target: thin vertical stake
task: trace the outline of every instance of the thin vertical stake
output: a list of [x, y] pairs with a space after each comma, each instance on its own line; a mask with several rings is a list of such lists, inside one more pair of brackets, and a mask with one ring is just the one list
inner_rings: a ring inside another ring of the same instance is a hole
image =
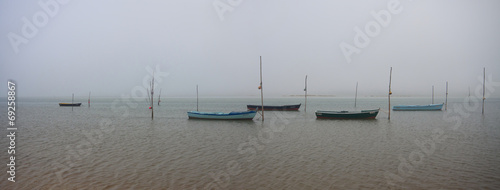
[[154, 109], [153, 105], [154, 107], [153, 101], [154, 103], [154, 73], [153, 71], [153, 75], [151, 83], [151, 111], [152, 121], [154, 118]]
[[304, 87], [305, 95], [305, 103], [304, 110], [306, 113], [307, 109], [307, 74], [305, 77], [305, 89]]
[[432, 87], [432, 104], [434, 104], [434, 84]]
[[390, 120], [391, 107], [391, 103], [390, 98], [392, 93], [391, 90], [392, 73], [392, 66], [390, 69], [390, 77], [389, 86], [388, 101], [389, 108], [388, 112], [389, 110], [388, 115], [388, 119]]
[[354, 107], [356, 107], [357, 99], [358, 83], [357, 81], [356, 86], [355, 99], [355, 103]]
[[199, 111], [198, 104], [199, 104], [198, 91], [198, 85], [196, 85], [196, 89], [197, 99], [197, 111]]
[[261, 109], [262, 107], [261, 113], [262, 111], [262, 121], [264, 121], [264, 110], [263, 97], [263, 93], [262, 78], [262, 56], [260, 56], [260, 82], [261, 98], [261, 107], [262, 105]]
[[445, 110], [447, 110], [447, 105], [448, 91], [448, 80], [446, 83], [446, 93], [445, 106]]
[[482, 114], [484, 114], [484, 110], [485, 98], [485, 68], [483, 68], [483, 93], [482, 108]]
[[160, 100], [161, 96], [160, 98], [161, 94], [161, 89], [160, 89], [158, 101], [158, 107], [160, 105], [161, 99]]
[[89, 91], [88, 105], [89, 108], [90, 106], [90, 98], [91, 92]]
[[468, 93], [469, 105], [471, 103], [470, 100], [470, 85], [469, 88], [469, 95]]
[[73, 112], [74, 102], [74, 92], [72, 95], [72, 103], [71, 108], [72, 106], [72, 110]]

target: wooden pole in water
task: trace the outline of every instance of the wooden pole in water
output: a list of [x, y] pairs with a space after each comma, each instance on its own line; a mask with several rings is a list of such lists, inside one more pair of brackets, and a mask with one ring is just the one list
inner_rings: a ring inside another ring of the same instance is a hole
[[485, 98], [485, 68], [483, 68], [483, 92], [482, 107], [482, 114], [484, 114], [484, 110]]
[[153, 105], [154, 99], [154, 73], [153, 71], [153, 75], [151, 83], [151, 105], [150, 103], [151, 107], [151, 115], [153, 121], [154, 118], [154, 107], [153, 109], [154, 103]]
[[74, 102], [74, 92], [72, 95], [72, 103], [71, 108], [72, 106], [72, 110], [73, 112]]
[[305, 103], [304, 110], [306, 113], [307, 109], [307, 74], [305, 77], [305, 89], [304, 87], [305, 95]]
[[356, 107], [357, 99], [358, 83], [357, 81], [356, 86], [355, 98], [355, 102], [354, 107]]
[[264, 121], [264, 110], [263, 97], [263, 93], [262, 78], [262, 56], [260, 56], [260, 84], [259, 88], [260, 86], [261, 96], [261, 109], [262, 117], [262, 121]]
[[447, 110], [447, 104], [448, 90], [448, 80], [446, 83], [446, 93], [445, 106], [445, 110]]
[[390, 98], [392, 94], [391, 89], [392, 73], [392, 66], [390, 69], [390, 77], [389, 86], [388, 101], [389, 108], [388, 113], [388, 119], [390, 120], [391, 107], [391, 103]]
[[89, 91], [88, 105], [89, 108], [90, 106], [90, 98], [91, 92]]
[[198, 93], [198, 85], [196, 85], [197, 101], [197, 109], [195, 110], [199, 111], [198, 106], [199, 102]]
[[434, 84], [432, 87], [432, 104], [434, 104]]

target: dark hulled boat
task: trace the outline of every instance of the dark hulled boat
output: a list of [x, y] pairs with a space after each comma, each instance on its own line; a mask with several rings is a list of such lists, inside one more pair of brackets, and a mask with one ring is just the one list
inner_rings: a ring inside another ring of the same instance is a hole
[[375, 119], [380, 109], [374, 109], [376, 110], [371, 110], [351, 111], [316, 111], [316, 115], [318, 119]]
[[[301, 104], [298, 104], [294, 105], [290, 105], [272, 106], [264, 105], [264, 110], [267, 111], [298, 111], [299, 107], [300, 109]], [[262, 106], [260, 105], [247, 105], [247, 109], [250, 110], [262, 110]]]
[[59, 106], [62, 106], [75, 107], [81, 106], [82, 103], [59, 103]]

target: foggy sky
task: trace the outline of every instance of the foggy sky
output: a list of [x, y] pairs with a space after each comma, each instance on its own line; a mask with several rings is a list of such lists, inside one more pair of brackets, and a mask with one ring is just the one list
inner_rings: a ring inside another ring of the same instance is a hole
[[[500, 3], [494, 0], [422, 0], [418, 1], [366, 0], [345, 1], [301, 0], [286, 1], [282, 0], [267, 1], [263, 0], [210, 0], [188, 1], [184, 0], [152, 1], [59, 1], [51, 0], [29, 1], [12, 1], [2, 0], [0, 6], [0, 81], [15, 80], [18, 86], [17, 95], [26, 97], [35, 96], [87, 96], [90, 90], [93, 96], [116, 96], [132, 94], [134, 87], [143, 87], [143, 81], [149, 74], [146, 68], [159, 69], [164, 75], [157, 83], [164, 97], [191, 97], [196, 95], [195, 87], [199, 84], [200, 96], [259, 96], [259, 55], [263, 61], [263, 85], [265, 96], [303, 95], [304, 77], [308, 74], [308, 94], [346, 96], [354, 96], [356, 82], [360, 82], [358, 96], [385, 96], [387, 92], [390, 66], [394, 68], [392, 90], [394, 96], [430, 96], [432, 84], [437, 97], [445, 95], [445, 81], [449, 82], [450, 97], [467, 97], [469, 86], [473, 92], [480, 87], [483, 67], [492, 80], [497, 82], [492, 97], [500, 97]], [[366, 25], [377, 23], [380, 29], [371, 28], [372, 37], [360, 47], [355, 46], [360, 34], [355, 31], [357, 27], [367, 36]], [[358, 49], [358, 53], [353, 53], [348, 61], [341, 48], [342, 42]], [[371, 14], [389, 11], [390, 19], [384, 26]], [[6, 96], [7, 88], [5, 84], [0, 88], [1, 98]], [[23, 32], [27, 25], [33, 25], [37, 31]], [[11, 43], [12, 35], [17, 35], [17, 46]], [[397, 14], [391, 13], [391, 7], [397, 9]]]

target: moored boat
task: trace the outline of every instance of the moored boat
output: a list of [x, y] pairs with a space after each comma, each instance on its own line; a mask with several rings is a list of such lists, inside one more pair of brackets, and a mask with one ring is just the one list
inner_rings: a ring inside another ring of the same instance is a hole
[[401, 105], [393, 106], [393, 110], [396, 111], [438, 111], [442, 110], [444, 103], [440, 104], [436, 104], [422, 105]]
[[[294, 105], [286, 105], [276, 106], [264, 105], [264, 110], [267, 111], [298, 111], [301, 105], [302, 104], [296, 104]], [[250, 110], [262, 110], [262, 106], [260, 105], [247, 105], [247, 109]]]
[[68, 106], [74, 107], [81, 106], [82, 103], [59, 103], [59, 106], [67, 106], [70, 107]]
[[251, 120], [255, 117], [256, 113], [256, 111], [252, 111], [232, 112], [227, 113], [221, 112], [206, 112], [191, 111], [187, 112], [189, 119], [201, 119], [222, 120]]
[[373, 110], [350, 111], [316, 111], [316, 117], [319, 119], [375, 119], [380, 109], [375, 109]]

